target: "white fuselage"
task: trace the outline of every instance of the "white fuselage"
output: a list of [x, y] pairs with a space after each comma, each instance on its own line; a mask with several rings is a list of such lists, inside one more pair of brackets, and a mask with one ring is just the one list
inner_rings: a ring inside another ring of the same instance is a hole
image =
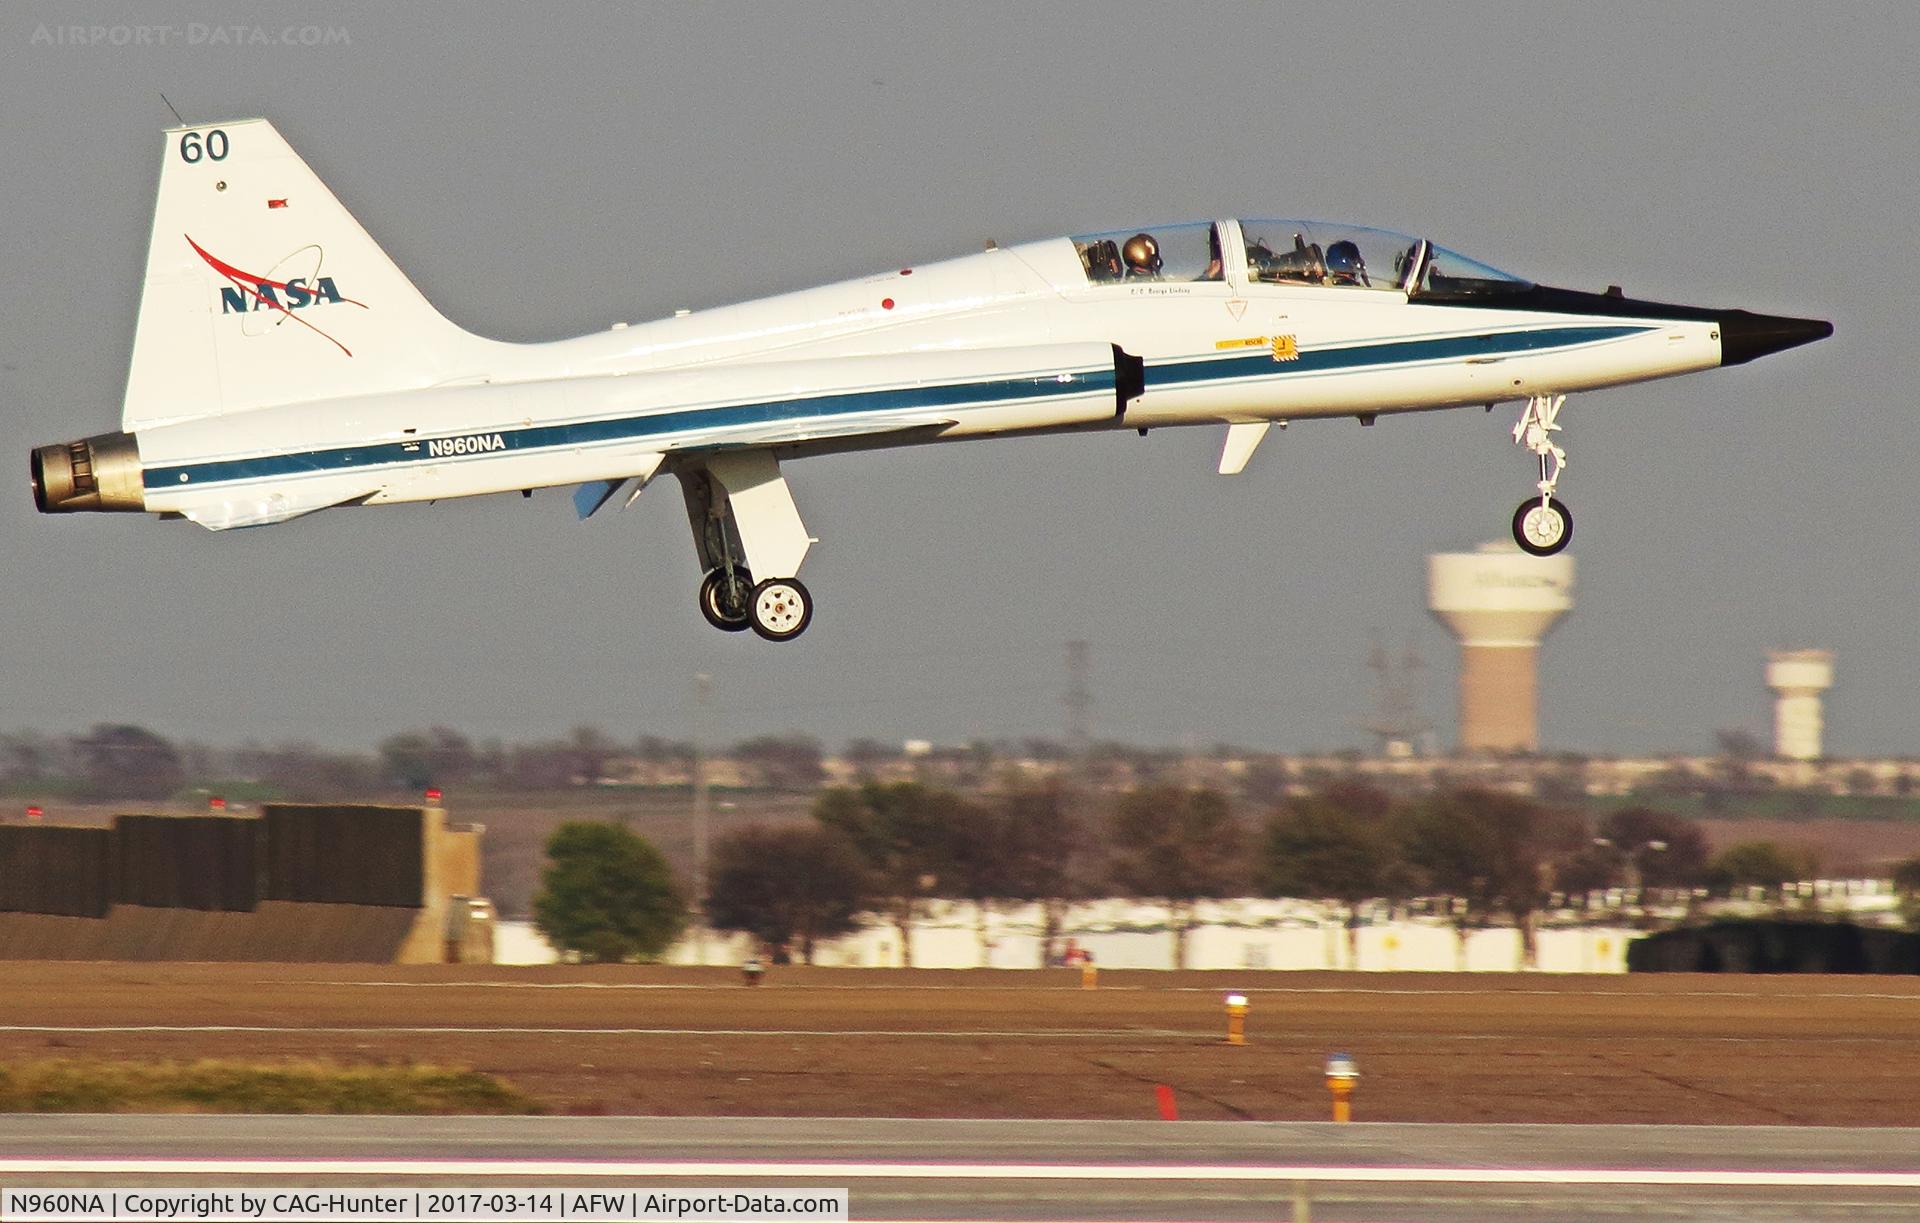
[[[1423, 304], [1392, 290], [1250, 282], [1241, 250], [1229, 248], [1220, 280], [1090, 282], [1072, 241], [1057, 238], [546, 344], [474, 346], [467, 369], [458, 350], [432, 380], [368, 395], [294, 402], [137, 431], [147, 510], [187, 516], [210, 527], [265, 524], [329, 505], [417, 501], [650, 475], [678, 454], [761, 447], [784, 455], [1051, 430], [1233, 423], [1430, 410], [1621, 384], [1715, 367], [1722, 359], [1716, 323]], [[1128, 397], [1113, 349], [1142, 361], [1138, 393]], [[1220, 228], [1237, 245], [1238, 225]]]

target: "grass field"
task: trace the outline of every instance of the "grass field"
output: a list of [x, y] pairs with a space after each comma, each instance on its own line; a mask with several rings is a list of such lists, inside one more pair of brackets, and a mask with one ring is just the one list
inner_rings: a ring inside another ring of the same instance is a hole
[[278, 1114], [525, 1114], [543, 1111], [533, 1100], [492, 1076], [460, 1068], [415, 1064], [348, 1064], [316, 1059], [156, 1061], [67, 1057], [0, 1062], [0, 1112], [68, 1112], [72, 1113], [183, 1112]]

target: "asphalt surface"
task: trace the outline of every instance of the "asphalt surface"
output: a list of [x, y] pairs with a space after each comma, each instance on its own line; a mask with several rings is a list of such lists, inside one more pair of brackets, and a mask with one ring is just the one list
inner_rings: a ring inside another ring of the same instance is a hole
[[8, 1186], [253, 1184], [780, 1185], [849, 1187], [855, 1218], [871, 1220], [1236, 1220], [1305, 1218], [1352, 1223], [1550, 1223], [1599, 1220], [1909, 1220], [1920, 1218], [1920, 1129], [1674, 1126], [1597, 1126], [735, 1118], [351, 1118], [44, 1116], [0, 1117], [0, 1182]]

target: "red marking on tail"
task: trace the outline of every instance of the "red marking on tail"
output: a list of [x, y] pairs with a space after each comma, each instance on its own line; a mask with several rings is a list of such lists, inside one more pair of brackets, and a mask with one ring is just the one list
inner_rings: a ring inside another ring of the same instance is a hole
[[1157, 1084], [1155, 1090], [1159, 1112], [1162, 1120], [1175, 1121], [1179, 1120], [1177, 1104], [1172, 1088], [1165, 1084]]

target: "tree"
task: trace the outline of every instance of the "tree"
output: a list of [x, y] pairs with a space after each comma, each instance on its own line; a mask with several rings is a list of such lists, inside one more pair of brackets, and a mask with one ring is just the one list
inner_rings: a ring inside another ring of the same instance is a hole
[[1895, 888], [1900, 893], [1910, 895], [1920, 894], [1920, 856], [1915, 856], [1894, 864], [1889, 875]]
[[573, 821], [558, 826], [545, 847], [549, 862], [533, 904], [536, 927], [558, 948], [576, 952], [588, 961], [603, 962], [658, 958], [677, 939], [687, 923], [687, 902], [664, 857], [647, 841], [617, 825]]
[[995, 904], [1010, 902], [1041, 902], [1044, 925], [1040, 966], [1049, 965], [1067, 901], [1085, 893], [1085, 884], [1077, 872], [1084, 844], [1064, 787], [1056, 782], [1018, 787], [986, 803], [970, 803], [954, 808], [947, 834], [952, 867], [949, 884], [941, 891], [975, 903], [982, 967], [988, 960], [987, 921]]
[[767, 948], [797, 948], [802, 962], [812, 964], [818, 941], [851, 932], [857, 928], [856, 916], [870, 906], [867, 871], [863, 862], [843, 836], [820, 827], [791, 826], [774, 828], [755, 825], [728, 834], [716, 840], [706, 917], [714, 928], [749, 933]]
[[1705, 877], [1708, 859], [1707, 840], [1697, 824], [1686, 817], [1646, 807], [1630, 807], [1611, 813], [1600, 822], [1596, 835], [1610, 843], [1615, 852], [1625, 857], [1641, 887], [1687, 887], [1700, 883]]
[[741, 764], [758, 772], [762, 784], [771, 789], [809, 791], [818, 787], [824, 775], [822, 767], [822, 749], [819, 741], [809, 736], [762, 736], [746, 740], [734, 746], [734, 754]]
[[75, 745], [79, 750], [89, 791], [98, 797], [120, 799], [160, 799], [172, 794], [185, 783], [185, 772], [178, 752], [169, 741], [142, 727], [122, 724], [99, 724]]
[[953, 827], [968, 816], [969, 801], [958, 794], [913, 783], [883, 785], [870, 783], [857, 789], [837, 788], [823, 792], [812, 811], [819, 825], [843, 835], [869, 869], [874, 896], [893, 922], [901, 941], [901, 967], [911, 967], [911, 924], [920, 914], [928, 897], [951, 892], [954, 885]]
[[1114, 855], [1110, 870], [1111, 881], [1128, 894], [1159, 899], [1167, 903], [1174, 942], [1175, 968], [1185, 968], [1187, 935], [1194, 923], [1194, 908], [1198, 901], [1233, 895], [1243, 886], [1242, 848], [1245, 837], [1224, 796], [1214, 791], [1158, 786], [1133, 791], [1121, 798], [1113, 819]]
[[1909, 927], [1920, 929], [1920, 856], [1914, 856], [1894, 865], [1890, 872], [1892, 884], [1898, 896], [1899, 909]]
[[460, 732], [444, 727], [434, 727], [426, 732], [407, 732], [389, 737], [380, 744], [379, 752], [384, 772], [389, 781], [412, 791], [426, 787], [456, 785], [472, 776], [475, 759], [472, 743]]
[[1763, 840], [1732, 845], [1716, 856], [1708, 869], [1708, 876], [1713, 886], [1721, 890], [1739, 886], [1757, 886], [1773, 889], [1786, 883], [1810, 878], [1818, 873], [1818, 863], [1813, 853], [1806, 849]]
[[1342, 784], [1308, 798], [1289, 801], [1267, 816], [1255, 869], [1257, 885], [1264, 895], [1339, 901], [1346, 906], [1350, 958], [1358, 959], [1358, 906], [1362, 901], [1403, 894], [1409, 875], [1389, 828], [1390, 799], [1384, 792], [1359, 784]]
[[1558, 867], [1579, 853], [1588, 839], [1579, 820], [1519, 796], [1482, 790], [1462, 789], [1439, 793], [1416, 805], [1401, 826], [1400, 837], [1407, 860], [1430, 889], [1466, 902], [1454, 915], [1464, 959], [1466, 931], [1500, 911], [1510, 916], [1521, 932], [1523, 962], [1537, 963], [1534, 919], [1556, 881]]
[[1077, 813], [1076, 792], [1058, 780], [1011, 789], [999, 798], [998, 806], [1003, 818], [1002, 833], [1008, 848], [1006, 900], [1038, 901], [1042, 908], [1041, 968], [1052, 964], [1069, 903], [1093, 892], [1086, 825]]
[[569, 735], [568, 746], [572, 758], [573, 780], [578, 784], [593, 785], [605, 776], [609, 763], [620, 754], [618, 745], [596, 727], [583, 725], [574, 727]]

